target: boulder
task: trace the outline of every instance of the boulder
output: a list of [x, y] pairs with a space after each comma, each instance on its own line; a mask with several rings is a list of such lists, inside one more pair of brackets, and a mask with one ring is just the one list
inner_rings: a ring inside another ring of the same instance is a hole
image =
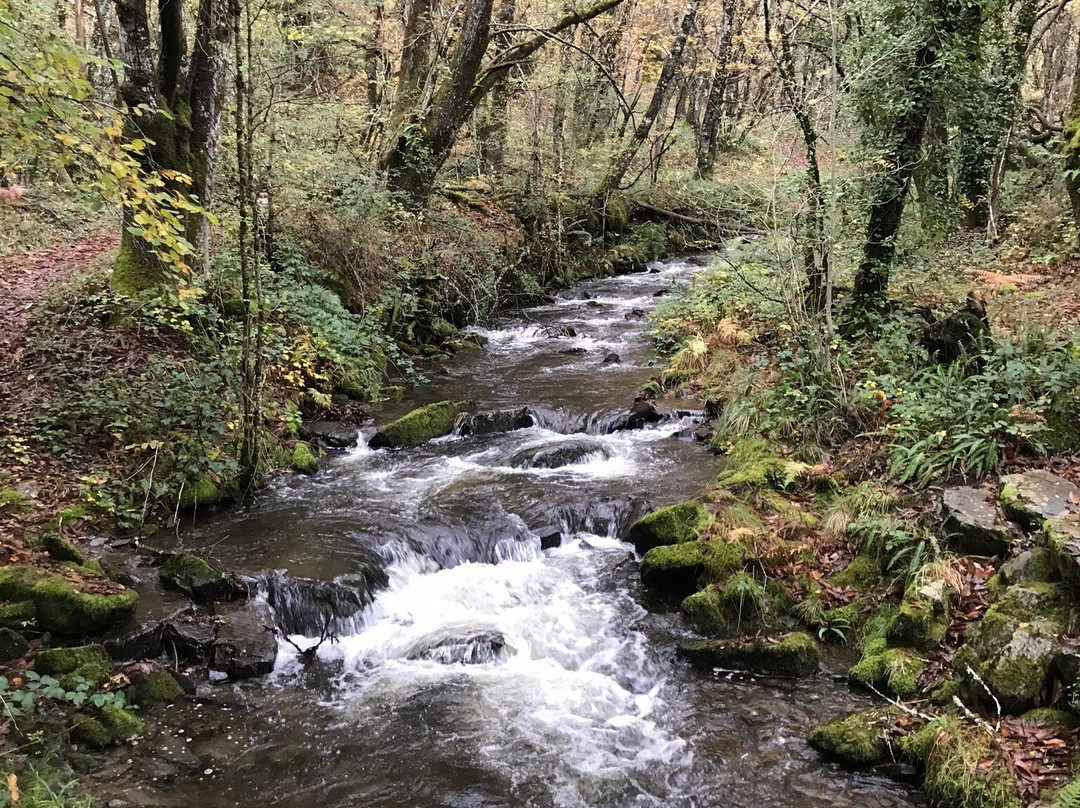
[[373, 563], [361, 572], [341, 576], [332, 580], [311, 579], [293, 576], [277, 571], [266, 574], [259, 584], [274, 614], [276, 624], [284, 633], [317, 636], [328, 626], [336, 633], [351, 633], [361, 628], [354, 621], [373, 600], [377, 590], [387, 585], [388, 579], [384, 570]]
[[936, 648], [945, 638], [948, 628], [948, 618], [949, 592], [943, 582], [938, 581], [916, 588], [911, 586], [905, 594], [898, 611], [887, 630], [887, 639], [890, 646], [926, 651]]
[[1033, 582], [1054, 582], [1060, 580], [1060, 573], [1054, 554], [1047, 547], [1036, 547], [1025, 551], [1003, 564], [998, 573], [1001, 583], [1005, 585]]
[[647, 401], [639, 401], [634, 403], [629, 412], [615, 422], [610, 431], [623, 431], [640, 429], [648, 425], [662, 422], [668, 420], [669, 415], [662, 412], [653, 404]]
[[204, 664], [212, 653], [215, 637], [214, 625], [206, 616], [186, 615], [169, 620], [163, 624], [163, 645], [167, 654], [194, 664]]
[[1037, 469], [1021, 473], [1006, 475], [1001, 478], [1000, 500], [1006, 515], [1032, 530], [1040, 528], [1045, 520], [1063, 518], [1079, 506], [1075, 504], [1080, 501], [1080, 489], [1072, 483], [1044, 469]]
[[1043, 528], [1043, 540], [1059, 575], [1072, 589], [1073, 593], [1080, 594], [1080, 517], [1074, 515], [1064, 518], [1050, 519], [1045, 522]]
[[850, 670], [849, 675], [851, 681], [902, 699], [913, 697], [918, 693], [918, 678], [927, 664], [922, 655], [905, 648], [890, 647], [885, 637], [873, 637], [860, 642], [861, 658]]
[[359, 438], [359, 429], [354, 426], [338, 422], [326, 421], [304, 421], [300, 428], [300, 435], [306, 440], [325, 449], [342, 450], [357, 446]]
[[655, 547], [677, 544], [697, 538], [703, 532], [710, 522], [709, 514], [701, 503], [691, 500], [657, 509], [643, 517], [632, 525], [628, 534], [628, 540], [633, 543], [637, 552], [642, 555]]
[[29, 650], [29, 644], [23, 635], [9, 628], [0, 628], [0, 663], [6, 662], [20, 658], [26, 654]]
[[794, 632], [778, 638], [760, 638], [682, 643], [677, 647], [678, 655], [689, 660], [696, 665], [710, 669], [741, 671], [762, 676], [786, 678], [798, 678], [812, 675], [818, 667], [820, 655], [817, 643], [806, 633]]
[[319, 465], [318, 460], [310, 444], [299, 440], [294, 446], [290, 461], [291, 468], [298, 473], [307, 474], [315, 474], [318, 470]]
[[512, 455], [510, 462], [512, 466], [525, 469], [534, 468], [551, 469], [588, 462], [599, 459], [606, 460], [612, 456], [610, 449], [598, 439], [586, 436], [577, 436], [555, 443], [526, 447]]
[[1064, 586], [1045, 582], [1012, 585], [984, 615], [967, 629], [965, 643], [956, 653], [954, 666], [962, 682], [966, 699], [994, 708], [984, 689], [989, 688], [1005, 713], [1017, 714], [1035, 706], [1043, 693], [1048, 674], [1061, 648], [1061, 637], [1066, 631], [1069, 621], [1069, 609]]
[[510, 409], [463, 415], [458, 423], [459, 434], [463, 436], [476, 436], [508, 432], [528, 428], [534, 425], [534, 417], [526, 406], [518, 409]]
[[474, 404], [466, 401], [444, 401], [418, 408], [398, 419], [378, 429], [369, 442], [370, 448], [397, 448], [422, 444], [430, 440], [450, 434], [453, 430], [459, 415], [474, 409]]
[[618, 353], [611, 352], [606, 355], [602, 361], [602, 365], [620, 364], [621, 358]]
[[102, 642], [108, 653], [114, 660], [123, 661], [155, 658], [164, 651], [164, 625], [158, 620], [145, 620], [143, 621], [134, 621], [119, 627], [105, 637]]
[[205, 603], [232, 598], [235, 593], [234, 585], [226, 576], [212, 568], [203, 558], [187, 553], [180, 553], [172, 556], [163, 564], [158, 574], [164, 587], [182, 592], [197, 602]]
[[184, 693], [183, 689], [172, 675], [164, 670], [157, 670], [132, 676], [132, 699], [140, 708], [151, 709], [170, 704], [180, 699]]
[[[26, 565], [8, 565], [0, 569], [0, 599], [16, 602], [32, 602], [37, 626], [43, 630], [66, 636], [90, 635], [103, 633], [131, 618], [137, 608], [138, 596], [133, 590], [123, 589], [101, 577], [99, 588], [117, 590], [94, 593], [83, 592], [73, 581], [59, 574], [47, 574], [36, 568]], [[86, 577], [94, 577], [88, 569]]]
[[1009, 529], [1000, 519], [991, 493], [985, 489], [969, 486], [959, 486], [946, 489], [943, 494], [943, 512], [945, 527], [948, 532], [950, 542], [956, 550], [965, 553], [988, 556], [998, 555], [1006, 552], [1014, 537]]
[[744, 573], [735, 573], [726, 580], [722, 588], [708, 588], [685, 598], [680, 605], [680, 610], [685, 621], [700, 633], [708, 636], [727, 637], [742, 633], [751, 633], [764, 627], [765, 604], [751, 594], [755, 590], [761, 590], [761, 585]]
[[218, 623], [212, 657], [212, 667], [225, 673], [233, 681], [267, 674], [273, 671], [277, 654], [277, 642], [272, 630], [273, 616], [268, 605], [261, 601], [251, 601], [222, 605], [216, 613]]
[[891, 760], [890, 746], [887, 735], [888, 728], [895, 722], [899, 712], [891, 708], [856, 712], [833, 720], [812, 730], [807, 739], [810, 746], [826, 758], [854, 766], [868, 766]]
[[78, 713], [73, 717], [69, 730], [69, 737], [73, 743], [93, 749], [101, 749], [130, 740], [143, 732], [144, 723], [134, 713], [111, 704], [107, 704], [90, 712]]
[[34, 670], [40, 674], [55, 677], [66, 690], [75, 690], [80, 677], [88, 682], [93, 690], [100, 687], [111, 677], [113, 670], [113, 663], [105, 648], [100, 643], [82, 646], [45, 649], [38, 652], [34, 660]]
[[696, 591], [700, 583], [708, 584], [721, 581], [741, 567], [744, 553], [740, 545], [719, 540], [707, 541], [691, 540], [680, 544], [655, 547], [647, 552], [641, 560], [640, 571], [642, 582], [648, 588], [684, 597]]

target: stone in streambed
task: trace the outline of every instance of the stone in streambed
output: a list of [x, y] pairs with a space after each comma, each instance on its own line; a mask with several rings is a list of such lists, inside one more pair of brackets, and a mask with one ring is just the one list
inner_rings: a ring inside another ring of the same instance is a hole
[[183, 689], [172, 675], [163, 669], [132, 676], [132, 700], [142, 708], [147, 709], [157, 708], [174, 702], [180, 699], [184, 693]]
[[890, 708], [868, 710], [852, 713], [820, 725], [810, 732], [807, 741], [812, 748], [826, 758], [855, 766], [869, 766], [890, 760], [890, 746], [886, 734], [887, 729], [894, 723], [898, 715], [896, 710]]
[[458, 423], [459, 433], [463, 436], [477, 436], [509, 432], [534, 426], [534, 417], [526, 406], [519, 409], [511, 409], [463, 415]]
[[985, 489], [969, 486], [961, 486], [946, 489], [943, 494], [943, 515], [950, 542], [960, 552], [979, 555], [992, 556], [1006, 552], [1014, 537], [1009, 529], [1000, 518], [991, 493]]
[[311, 475], [316, 473], [319, 467], [318, 460], [310, 444], [299, 440], [295, 445], [290, 460], [291, 469], [299, 473]]
[[740, 545], [719, 540], [707, 541], [692, 541], [656, 547], [645, 553], [640, 565], [640, 573], [643, 584], [648, 588], [684, 597], [696, 591], [700, 582], [707, 584], [720, 581], [742, 566], [744, 552]]
[[[74, 636], [100, 634], [129, 619], [137, 609], [138, 595], [133, 590], [125, 589], [109, 592], [84, 592], [71, 580], [59, 574], [47, 574], [36, 568], [25, 565], [8, 565], [0, 569], [0, 599], [15, 602], [32, 601], [38, 628], [64, 636]], [[101, 577], [101, 587], [116, 589], [115, 585]], [[91, 573], [85, 577], [96, 579]]]
[[527, 469], [534, 468], [552, 469], [586, 462], [596, 459], [611, 459], [611, 451], [604, 443], [594, 438], [584, 437], [573, 437], [557, 443], [530, 447], [520, 450], [511, 457], [510, 464], [515, 467]]
[[272, 630], [273, 616], [268, 605], [260, 601], [248, 601], [243, 603], [219, 606], [216, 615], [219, 619], [215, 640], [212, 664], [214, 669], [222, 671], [233, 681], [272, 673], [276, 661], [277, 642]]
[[1016, 474], [1006, 475], [1001, 478], [1000, 502], [1006, 515], [1032, 530], [1040, 528], [1045, 520], [1065, 517], [1076, 508], [1080, 498], [1080, 489], [1072, 483], [1044, 469], [1038, 469]]
[[475, 405], [467, 401], [444, 401], [416, 409], [393, 422], [380, 428], [372, 437], [368, 444], [372, 448], [396, 448], [419, 445], [436, 438], [451, 434], [459, 415], [473, 410]]
[[726, 637], [758, 631], [763, 627], [767, 611], [767, 604], [752, 594], [762, 586], [748, 575], [737, 571], [728, 578], [720, 588], [709, 588], [686, 597], [680, 604], [680, 611], [685, 621], [701, 634], [716, 637]]
[[306, 421], [301, 425], [300, 434], [306, 440], [327, 449], [344, 450], [358, 445], [359, 430], [354, 426], [337, 422], [325, 421]]
[[709, 524], [710, 518], [708, 513], [701, 503], [694, 501], [687, 501], [656, 509], [640, 519], [630, 527], [628, 540], [633, 543], [637, 552], [642, 555], [655, 547], [677, 544], [697, 538]]
[[681, 643], [677, 649], [679, 655], [702, 667], [745, 672], [762, 676], [789, 678], [798, 678], [812, 675], [818, 667], [820, 655], [817, 643], [806, 633], [794, 632], [775, 639], [761, 638]]
[[212, 568], [203, 558], [187, 553], [180, 553], [172, 556], [163, 564], [159, 572], [160, 581], [166, 588], [180, 591], [197, 602], [206, 603], [230, 598], [234, 593], [233, 585], [226, 576]]

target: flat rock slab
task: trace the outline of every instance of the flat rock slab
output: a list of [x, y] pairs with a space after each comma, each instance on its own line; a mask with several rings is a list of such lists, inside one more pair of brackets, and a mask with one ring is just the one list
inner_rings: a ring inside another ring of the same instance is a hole
[[1038, 469], [1016, 474], [1006, 475], [1001, 478], [1002, 487], [1000, 496], [1003, 508], [1008, 515], [1030, 529], [1038, 529], [1044, 521], [1063, 517], [1080, 508], [1080, 488], [1067, 480], [1044, 469]]
[[325, 421], [304, 421], [300, 429], [300, 433], [303, 438], [324, 448], [342, 450], [357, 446], [360, 432], [358, 428], [354, 426], [337, 422]]
[[965, 553], [988, 556], [998, 555], [1005, 552], [1014, 538], [1012, 533], [1000, 517], [991, 492], [986, 489], [968, 486], [946, 488], [943, 494], [943, 515], [951, 544], [958, 550]]
[[239, 604], [221, 604], [216, 611], [218, 623], [212, 663], [213, 668], [224, 672], [233, 680], [249, 678], [267, 674], [273, 671], [277, 653], [277, 641], [270, 628], [274, 626], [273, 616], [269, 607], [265, 602], [252, 600]]

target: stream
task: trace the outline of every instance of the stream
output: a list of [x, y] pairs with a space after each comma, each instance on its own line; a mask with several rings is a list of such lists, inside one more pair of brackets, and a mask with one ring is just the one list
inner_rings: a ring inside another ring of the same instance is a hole
[[[316, 476], [281, 479], [254, 505], [183, 525], [178, 535], [184, 549], [207, 554], [223, 567], [256, 576], [275, 569], [299, 578], [379, 581], [364, 609], [330, 620], [337, 641], [322, 644], [315, 663], [304, 667], [291, 644], [281, 641], [275, 671], [263, 679], [201, 686], [199, 703], [171, 708], [135, 751], [118, 752], [114, 767], [99, 777], [101, 792], [132, 804], [191, 806], [298, 806], [568, 808], [763, 808], [894, 808], [922, 804], [917, 790], [882, 774], [849, 772], [821, 761], [803, 740], [811, 726], [869, 701], [843, 681], [851, 650], [830, 648], [817, 676], [794, 682], [700, 673], [674, 657], [674, 643], [690, 636], [674, 604], [655, 600], [641, 589], [631, 547], [618, 538], [647, 509], [691, 497], [718, 472], [720, 461], [691, 437], [699, 415], [690, 411], [640, 429], [612, 431], [658, 363], [648, 344], [646, 313], [708, 260], [691, 258], [656, 263], [647, 272], [582, 283], [545, 306], [508, 314], [490, 329], [476, 329], [488, 343], [431, 369], [431, 383], [374, 412], [380, 425], [422, 404], [450, 398], [474, 400], [482, 411], [530, 406], [536, 423], [526, 429], [472, 437], [449, 436], [412, 449], [375, 451], [364, 445], [326, 459]], [[281, 587], [273, 594], [277, 620], [301, 647], [313, 644], [325, 619], [303, 594]], [[557, 448], [571, 451], [576, 461], [554, 469], [539, 461]]]

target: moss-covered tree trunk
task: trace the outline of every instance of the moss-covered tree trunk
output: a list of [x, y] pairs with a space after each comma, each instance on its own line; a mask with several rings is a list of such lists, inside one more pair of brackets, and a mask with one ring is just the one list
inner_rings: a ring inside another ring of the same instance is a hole
[[[229, 37], [237, 6], [235, 0], [200, 0], [194, 44], [189, 54], [183, 22], [182, 0], [159, 0], [157, 26], [153, 36], [145, 0], [117, 0], [116, 7], [122, 35], [121, 52], [125, 79], [120, 89], [126, 109], [125, 136], [129, 141], [142, 140], [148, 143], [140, 158], [146, 170], [176, 172], [190, 177], [191, 186], [180, 186], [205, 208], [210, 202], [220, 140], [225, 83], [229, 59]], [[122, 294], [135, 295], [169, 281], [167, 268], [156, 256], [151, 246], [129, 231], [134, 223], [125, 219], [121, 244], [112, 275], [112, 286]], [[200, 251], [205, 266], [209, 259], [209, 233], [206, 218], [198, 214], [187, 221], [185, 237]]]
[[1070, 107], [1064, 133], [1065, 179], [1077, 231], [1078, 244], [1080, 244], [1080, 57], [1078, 57]]

